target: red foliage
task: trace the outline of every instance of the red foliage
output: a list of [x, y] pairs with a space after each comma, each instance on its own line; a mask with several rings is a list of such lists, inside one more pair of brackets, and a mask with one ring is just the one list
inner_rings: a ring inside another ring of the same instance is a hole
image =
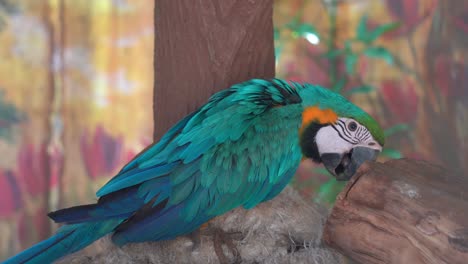
[[[300, 83], [311, 83], [323, 86], [331, 89], [332, 81], [330, 78], [330, 60], [323, 56], [324, 52], [319, 46], [308, 44], [303, 48], [307, 49], [307, 55], [301, 59], [303, 60], [302, 65], [295, 62], [292, 62], [285, 66], [286, 77], [288, 80]], [[360, 57], [356, 65], [355, 70], [358, 75], [365, 75], [368, 69], [369, 61], [366, 57]], [[344, 61], [341, 57], [336, 57], [336, 66], [337, 76], [345, 76], [346, 67]], [[360, 86], [362, 84], [355, 78], [349, 78], [343, 90], [346, 91], [354, 87]], [[299, 69], [304, 69], [303, 71], [299, 71]], [[345, 47], [338, 47], [341, 49]]]
[[429, 0], [430, 4], [429, 6], [423, 6], [422, 2], [429, 1], [427, 0], [385, 0], [385, 3], [391, 15], [395, 18], [402, 23], [399, 28], [393, 31], [387, 33], [383, 36], [390, 37], [394, 37], [407, 34], [414, 30], [421, 22], [432, 14], [434, 10], [437, 5], [437, 0]]
[[17, 221], [17, 231], [18, 237], [20, 242], [23, 247], [27, 246], [27, 244], [30, 240], [31, 234], [30, 230], [33, 229], [29, 226], [28, 222], [29, 218], [26, 214], [25, 212], [22, 212], [18, 218]]
[[21, 183], [26, 188], [27, 192], [33, 196], [43, 193], [48, 190], [47, 184], [49, 175], [48, 174], [48, 156], [47, 151], [46, 144], [42, 144], [38, 147], [31, 144], [26, 144], [21, 147], [19, 151], [17, 162], [17, 167], [18, 179]]
[[22, 247], [28, 247], [33, 240], [32, 239], [33, 237], [40, 238], [44, 238], [50, 235], [47, 228], [43, 228], [49, 225], [49, 220], [46, 216], [48, 212], [47, 212], [45, 208], [40, 208], [35, 210], [32, 215], [25, 212], [23, 212], [18, 216], [17, 233]]
[[451, 18], [452, 22], [455, 26], [455, 27], [461, 31], [460, 33], [468, 34], [468, 4], [465, 4], [463, 12], [459, 13], [461, 14], [456, 14], [452, 17]]
[[412, 122], [416, 117], [418, 106], [418, 96], [415, 89], [414, 85], [411, 81], [407, 80], [402, 82], [394, 80], [387, 80], [382, 83], [381, 91], [385, 104], [389, 110], [392, 114], [395, 122], [399, 122], [406, 123]]
[[321, 47], [316, 45], [312, 45], [304, 40], [303, 42], [299, 42], [299, 46], [298, 49], [303, 50], [308, 55], [301, 57], [297, 58], [297, 60], [289, 63], [283, 68], [285, 68], [286, 78], [291, 81], [302, 83], [306, 82], [308, 83], [312, 83], [328, 87], [330, 82], [328, 72], [329, 65], [329, 61], [325, 58], [320, 55], [324, 52]]
[[438, 56], [435, 60], [435, 83], [439, 88], [441, 92], [444, 96], [451, 97], [468, 97], [468, 69], [467, 65], [462, 64], [452, 60], [452, 59], [445, 56]]
[[115, 170], [127, 157], [123, 150], [123, 142], [122, 138], [114, 138], [104, 130], [103, 126], [98, 126], [92, 136], [87, 132], [83, 133], [80, 143], [81, 147], [81, 152], [87, 174], [93, 179], [104, 176], [107, 176]]
[[14, 213], [15, 211], [21, 207], [21, 195], [19, 186], [15, 178], [14, 174], [10, 171], [2, 172], [0, 170], [0, 191], [1, 195], [0, 204], [0, 217], [7, 217]]
[[32, 217], [32, 223], [39, 237], [40, 238], [44, 238], [50, 235], [49, 232], [49, 228], [45, 228], [43, 227], [48, 227], [50, 225], [50, 221], [48, 217], [47, 218], [48, 211], [43, 206], [35, 211]]
[[58, 186], [59, 178], [61, 176], [63, 168], [64, 160], [64, 155], [61, 149], [60, 150], [57, 146], [53, 146], [49, 149], [49, 153], [50, 175], [50, 183], [49, 181], [50, 187]]

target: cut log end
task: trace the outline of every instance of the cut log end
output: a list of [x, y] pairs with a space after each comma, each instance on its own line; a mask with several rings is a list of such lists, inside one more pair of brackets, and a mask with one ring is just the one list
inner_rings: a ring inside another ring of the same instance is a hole
[[368, 163], [364, 164], [339, 195], [336, 203], [327, 221], [324, 232], [323, 239], [327, 244], [360, 263], [467, 263], [468, 255], [468, 177], [461, 175], [457, 175], [442, 167], [425, 162], [405, 159], [389, 161], [385, 163]]

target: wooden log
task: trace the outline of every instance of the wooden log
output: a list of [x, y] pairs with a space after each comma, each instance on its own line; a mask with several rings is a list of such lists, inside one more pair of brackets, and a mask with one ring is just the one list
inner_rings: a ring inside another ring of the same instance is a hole
[[155, 0], [155, 40], [154, 63], [155, 74], [154, 97], [155, 140], [159, 139], [162, 134], [172, 125], [186, 115], [205, 103], [209, 96], [218, 91], [227, 88], [233, 84], [253, 78], [274, 78], [275, 70], [272, 12], [273, 8], [273, 0], [201, 0], [197, 1], [189, 0]]
[[390, 161], [383, 163], [365, 163], [340, 194], [325, 227], [323, 239], [327, 244], [359, 263], [432, 263], [436, 264], [445, 263], [455, 264], [468, 263], [468, 177], [452, 173], [445, 168], [421, 161], [403, 159]]

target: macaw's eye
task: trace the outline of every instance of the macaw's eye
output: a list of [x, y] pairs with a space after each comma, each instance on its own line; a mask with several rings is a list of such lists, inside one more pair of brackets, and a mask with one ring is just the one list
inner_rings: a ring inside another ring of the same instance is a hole
[[348, 129], [353, 132], [354, 131], [356, 131], [358, 127], [357, 123], [353, 121], [349, 123], [348, 124]]

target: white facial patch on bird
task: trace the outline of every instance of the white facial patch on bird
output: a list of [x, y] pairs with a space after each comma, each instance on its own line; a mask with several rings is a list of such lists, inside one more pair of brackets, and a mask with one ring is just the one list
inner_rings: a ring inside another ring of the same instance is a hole
[[336, 123], [322, 128], [318, 131], [315, 139], [318, 147], [319, 153], [346, 153], [356, 146], [361, 146], [374, 149], [381, 151], [382, 147], [374, 139], [368, 129], [353, 119], [347, 118], [339, 118]]

